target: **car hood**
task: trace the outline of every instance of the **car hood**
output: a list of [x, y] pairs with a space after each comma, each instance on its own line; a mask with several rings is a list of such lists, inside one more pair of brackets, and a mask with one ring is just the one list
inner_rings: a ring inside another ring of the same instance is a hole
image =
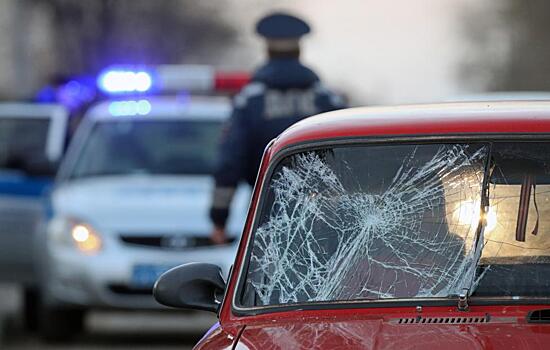
[[354, 349], [461, 349], [541, 349], [550, 344], [550, 325], [528, 324], [521, 320], [513, 317], [505, 317], [476, 324], [398, 324], [399, 320], [373, 319], [356, 317], [343, 320], [337, 319], [302, 318], [297, 322], [284, 322], [274, 321], [270, 324], [256, 325], [247, 325], [241, 335], [237, 349]]
[[[64, 183], [55, 188], [51, 196], [54, 215], [71, 217], [86, 221], [103, 230], [113, 230], [121, 232], [144, 233], [175, 232], [189, 232], [200, 235], [209, 233], [211, 229], [209, 211], [214, 183], [210, 176], [113, 176], [83, 179]], [[246, 215], [249, 199], [249, 189], [244, 186], [238, 189], [233, 202], [231, 217], [228, 222], [228, 232], [235, 235], [240, 234]]]

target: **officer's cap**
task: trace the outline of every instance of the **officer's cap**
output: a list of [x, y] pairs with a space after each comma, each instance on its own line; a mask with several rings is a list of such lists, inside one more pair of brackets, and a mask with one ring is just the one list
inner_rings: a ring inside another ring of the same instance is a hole
[[260, 35], [268, 39], [297, 39], [310, 32], [310, 26], [303, 20], [294, 16], [284, 13], [279, 12], [268, 15], [263, 18], [257, 23], [256, 32]]

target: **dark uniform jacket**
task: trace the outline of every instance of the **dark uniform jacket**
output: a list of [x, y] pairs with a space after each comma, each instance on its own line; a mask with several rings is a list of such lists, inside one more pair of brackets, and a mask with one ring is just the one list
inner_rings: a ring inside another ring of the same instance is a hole
[[228, 216], [230, 203], [238, 183], [243, 180], [252, 185], [254, 184], [263, 152], [269, 142], [288, 127], [299, 120], [312, 115], [345, 107], [343, 100], [323, 86], [314, 72], [300, 63], [298, 59], [273, 59], [255, 72], [251, 82], [234, 98], [234, 110], [222, 137], [217, 168], [215, 174], [216, 187], [212, 201], [211, 218], [216, 226], [224, 227]]

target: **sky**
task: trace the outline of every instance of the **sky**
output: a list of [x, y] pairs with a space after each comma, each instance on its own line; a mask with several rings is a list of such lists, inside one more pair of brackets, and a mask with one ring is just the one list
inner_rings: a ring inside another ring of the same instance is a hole
[[[263, 56], [262, 44], [253, 33], [255, 21], [263, 15], [274, 10], [285, 10], [300, 16], [307, 20], [313, 28], [313, 32], [303, 40], [303, 61], [316, 70], [327, 85], [348, 95], [354, 105], [392, 104], [426, 102], [451, 99], [459, 95], [474, 93], [464, 83], [459, 74], [460, 66], [468, 55], [463, 21], [464, 9], [479, 5], [475, 0], [395, 0], [391, 1], [357, 0], [332, 1], [326, 0], [274, 1], [262, 0], [229, 0], [228, 18], [236, 24], [241, 36], [241, 48], [229, 54], [231, 61], [247, 62], [254, 66], [260, 64]], [[243, 46], [251, 51], [242, 50]]]

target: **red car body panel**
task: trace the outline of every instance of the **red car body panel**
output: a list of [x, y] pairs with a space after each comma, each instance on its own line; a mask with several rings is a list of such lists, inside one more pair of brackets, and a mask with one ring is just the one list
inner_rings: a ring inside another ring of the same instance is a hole
[[517, 322], [526, 318], [506, 316], [511, 320], [500, 323], [496, 321], [485, 324], [401, 324], [393, 323], [386, 317], [381, 316], [377, 319], [348, 315], [336, 318], [302, 318], [287, 322], [277, 322], [247, 326], [241, 336], [237, 348], [262, 350], [273, 349], [446, 349], [450, 350], [479, 349], [546, 349], [550, 344], [550, 333], [546, 325], [524, 324]]
[[235, 328], [227, 327], [223, 329], [217, 322], [204, 336], [195, 347], [195, 349], [225, 349], [229, 350], [234, 348], [235, 341], [238, 339], [244, 327]]
[[[412, 307], [391, 307], [336, 309], [286, 311], [242, 316], [234, 314], [231, 307], [266, 172], [272, 161], [283, 149], [303, 143], [335, 139], [370, 138], [380, 140], [384, 138], [426, 136], [466, 136], [501, 134], [507, 136], [531, 134], [550, 135], [550, 102], [485, 102], [374, 108], [357, 108], [323, 114], [306, 119], [292, 126], [284, 132], [266, 149], [251, 202], [247, 219], [234, 267], [220, 312], [220, 327], [211, 332], [197, 345], [198, 349], [228, 348], [230, 341], [234, 348], [263, 349], [312, 348], [335, 349], [429, 349], [433, 348], [452, 349], [533, 349], [550, 348], [550, 324], [529, 324], [526, 319], [529, 312], [535, 310], [550, 309], [550, 305], [494, 306], [474, 306], [467, 312], [458, 312], [456, 307], [425, 307], [420, 314]], [[447, 318], [456, 317], [481, 317], [488, 314], [490, 322], [457, 324], [448, 323], [398, 324], [398, 318], [433, 317]]]
[[295, 124], [282, 133], [273, 146], [275, 154], [283, 148], [290, 145], [310, 141], [338, 138], [397, 136], [502, 133], [539, 133], [550, 132], [550, 102], [487, 102], [485, 103], [463, 103], [432, 105], [420, 105], [393, 107], [365, 108], [355, 108], [327, 113], [305, 119]]

